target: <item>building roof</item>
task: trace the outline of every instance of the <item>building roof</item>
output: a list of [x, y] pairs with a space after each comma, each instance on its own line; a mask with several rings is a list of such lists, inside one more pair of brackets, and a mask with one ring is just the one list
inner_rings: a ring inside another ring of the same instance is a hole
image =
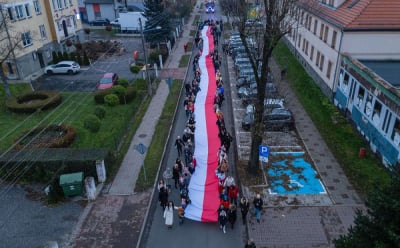
[[[329, 22], [334, 25], [347, 30], [354, 30], [352, 31], [361, 30], [400, 30], [400, 0], [346, 0], [344, 3], [336, 8], [327, 5], [321, 4], [312, 5], [310, 12]], [[303, 5], [305, 3], [310, 6], [310, 1], [303, 1]], [[306, 7], [304, 8], [309, 9], [310, 7]]]
[[399, 75], [400, 61], [387, 61], [367, 60], [360, 60], [360, 62], [373, 71], [393, 86], [398, 89], [400, 89], [400, 77]]

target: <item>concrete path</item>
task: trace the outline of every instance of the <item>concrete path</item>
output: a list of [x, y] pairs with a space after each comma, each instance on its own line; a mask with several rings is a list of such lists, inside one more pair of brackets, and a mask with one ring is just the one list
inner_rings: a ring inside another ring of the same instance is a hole
[[[160, 116], [164, 105], [169, 93], [168, 86], [165, 79], [169, 77], [173, 79], [185, 79], [188, 67], [179, 68], [179, 64], [182, 57], [184, 54], [190, 55], [190, 53], [184, 51], [184, 44], [194, 39], [190, 36], [190, 32], [195, 15], [193, 12], [185, 26], [184, 24], [182, 35], [177, 39], [176, 43], [172, 49], [171, 54], [168, 58], [161, 73], [161, 81], [155, 94], [152, 99], [147, 111], [135, 135], [132, 140], [129, 148], [123, 160], [119, 170], [113, 182], [109, 191], [109, 195], [129, 195], [133, 194], [135, 185], [146, 155], [146, 150], [150, 145], [158, 120]], [[144, 151], [144, 155], [140, 153]]]

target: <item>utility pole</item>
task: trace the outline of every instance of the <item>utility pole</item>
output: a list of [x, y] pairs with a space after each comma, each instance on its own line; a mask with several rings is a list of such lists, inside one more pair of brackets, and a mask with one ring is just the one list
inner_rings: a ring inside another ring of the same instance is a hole
[[140, 19], [139, 17], [140, 31], [142, 42], [144, 58], [145, 62], [146, 76], [148, 91], [148, 95], [151, 96], [152, 94], [152, 88], [151, 77], [150, 79], [148, 64], [146, 51], [145, 46], [145, 42], [143, 28], [141, 17]]

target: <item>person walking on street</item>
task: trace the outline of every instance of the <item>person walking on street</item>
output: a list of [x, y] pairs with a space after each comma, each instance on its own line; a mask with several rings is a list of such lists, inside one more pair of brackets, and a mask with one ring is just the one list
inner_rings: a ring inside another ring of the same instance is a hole
[[160, 190], [158, 198], [160, 205], [163, 209], [164, 212], [166, 207], [167, 206], [168, 200], [168, 191], [165, 187], [161, 187], [163, 188], [160, 188]]
[[229, 207], [228, 212], [227, 210], [228, 220], [231, 226], [231, 229], [234, 229], [234, 225], [236, 221], [237, 217], [237, 213], [236, 209], [237, 209], [235, 204], [231, 204]]
[[174, 179], [174, 183], [175, 189], [177, 189], [179, 184], [180, 173], [180, 169], [178, 163], [175, 163], [174, 168], [173, 166], [172, 177]]
[[253, 202], [254, 208], [254, 212], [256, 216], [258, 224], [259, 222], [260, 224], [261, 217], [261, 213], [263, 205], [263, 200], [261, 199], [261, 195], [259, 194], [257, 194]]
[[220, 228], [224, 231], [222, 232], [226, 233], [226, 226], [227, 218], [227, 214], [224, 207], [222, 206], [221, 205], [219, 212], [218, 218], [220, 226]]
[[178, 153], [178, 157], [180, 157], [182, 153], [182, 149], [184, 145], [184, 143], [181, 137], [179, 136], [178, 135], [175, 142], [175, 146], [177, 149]]
[[242, 218], [243, 225], [246, 224], [247, 212], [248, 214], [249, 208], [249, 202], [247, 198], [243, 196], [240, 200], [240, 207]]
[[165, 225], [166, 225], [168, 229], [171, 229], [173, 225], [173, 217], [174, 209], [175, 211], [174, 205], [172, 201], [169, 201], [168, 204], [165, 209], [164, 212]]

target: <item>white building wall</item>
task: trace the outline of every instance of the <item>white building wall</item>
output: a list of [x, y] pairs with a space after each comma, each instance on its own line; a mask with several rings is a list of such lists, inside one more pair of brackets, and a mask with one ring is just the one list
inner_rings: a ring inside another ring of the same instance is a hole
[[[328, 90], [323, 91], [327, 94], [329, 89], [331, 92], [335, 86], [334, 82], [336, 77], [339, 52], [342, 32], [338, 28], [312, 16], [310, 26], [309, 24], [309, 29], [305, 26], [306, 24], [304, 19], [303, 24], [294, 24], [295, 30], [299, 30], [297, 34], [289, 38], [288, 40], [293, 46], [295, 45], [297, 52], [301, 57], [303, 65], [316, 81], [320, 81], [319, 85], [323, 84]], [[322, 37], [320, 39], [320, 32], [322, 23], [324, 25]], [[316, 31], [314, 35], [315, 20], [317, 20]], [[336, 32], [336, 39], [332, 40], [334, 31]], [[325, 32], [327, 31], [326, 42], [325, 39]], [[300, 44], [298, 43], [300, 38]]]
[[347, 32], [343, 40], [343, 52], [347, 52], [353, 57], [360, 59], [389, 60], [400, 60], [400, 32], [395, 33], [393, 32], [374, 32]]

